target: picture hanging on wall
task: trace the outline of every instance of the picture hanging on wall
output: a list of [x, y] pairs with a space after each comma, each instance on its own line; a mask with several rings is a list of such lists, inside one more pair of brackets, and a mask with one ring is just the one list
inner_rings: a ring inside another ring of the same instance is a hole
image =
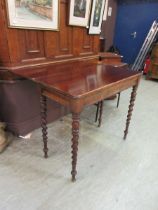
[[103, 14], [105, 6], [105, 1], [107, 0], [93, 0], [92, 8], [91, 13], [90, 25], [89, 30], [89, 34], [100, 34], [101, 30], [101, 26], [103, 17]]
[[79, 26], [86, 27], [88, 26], [90, 13], [91, 4], [91, 0], [70, 0], [69, 9], [69, 25]]
[[59, 14], [59, 0], [6, 0], [7, 4], [9, 22], [9, 26], [11, 27], [29, 29], [50, 30], [58, 30]]

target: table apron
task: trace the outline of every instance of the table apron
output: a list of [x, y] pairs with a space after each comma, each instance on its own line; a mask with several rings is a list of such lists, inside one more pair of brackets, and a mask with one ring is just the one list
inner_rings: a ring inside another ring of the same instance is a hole
[[60, 93], [50, 90], [44, 88], [42, 91], [42, 94], [51, 99], [62, 105], [66, 106], [70, 108], [71, 112], [78, 113], [79, 113], [83, 110], [84, 106], [93, 104], [98, 102], [111, 96], [120, 92], [136, 85], [138, 85], [140, 77], [136, 76], [138, 77], [131, 77], [127, 79], [123, 80], [120, 81], [96, 90], [89, 92], [83, 96], [76, 98], [74, 98], [65, 94]]
[[103, 88], [97, 91], [93, 92], [85, 97], [84, 97], [82, 102], [84, 106], [85, 105], [90, 105], [105, 99], [116, 94], [129, 88], [134, 86], [138, 85], [139, 81], [139, 78], [135, 78], [135, 79], [120, 81], [114, 85], [110, 85], [105, 88]]

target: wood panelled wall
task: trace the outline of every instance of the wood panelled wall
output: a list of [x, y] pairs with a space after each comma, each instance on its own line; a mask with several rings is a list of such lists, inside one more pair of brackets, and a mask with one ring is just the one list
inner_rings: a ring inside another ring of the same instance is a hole
[[8, 24], [6, 7], [5, 0], [0, 0], [0, 24], [1, 28], [0, 37], [0, 69], [19, 68], [23, 67], [27, 67], [30, 65], [48, 64], [55, 61], [76, 58], [83, 56], [85, 57], [98, 54], [99, 48], [99, 36], [89, 35], [86, 28], [77, 27], [73, 27], [68, 25], [68, 4], [69, 0], [60, 0], [60, 27], [58, 32], [52, 31], [22, 29], [8, 28]]

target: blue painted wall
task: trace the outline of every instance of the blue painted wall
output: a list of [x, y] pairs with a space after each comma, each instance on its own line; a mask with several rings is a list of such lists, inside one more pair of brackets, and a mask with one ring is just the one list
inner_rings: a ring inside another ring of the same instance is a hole
[[[155, 19], [158, 19], [158, 0], [119, 0], [118, 3], [118, 9], [116, 23], [114, 42], [115, 46], [117, 46], [124, 57], [124, 62], [131, 64], [133, 63], [141, 47], [152, 24]], [[136, 30], [137, 34], [136, 40], [135, 38], [134, 40], [130, 34]]]

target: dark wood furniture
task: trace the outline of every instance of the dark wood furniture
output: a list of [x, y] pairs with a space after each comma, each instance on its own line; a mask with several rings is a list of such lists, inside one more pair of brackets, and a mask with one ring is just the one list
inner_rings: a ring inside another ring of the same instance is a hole
[[8, 28], [8, 24], [6, 4], [5, 0], [1, 0], [0, 7], [0, 24], [1, 28], [0, 39], [0, 69], [5, 70], [22, 68], [26, 67], [43, 65], [50, 64], [53, 62], [62, 61], [64, 60], [96, 55], [99, 51], [99, 35], [88, 35], [87, 29], [82, 27], [77, 27], [69, 26], [67, 22], [68, 18], [68, 13], [69, 9], [68, 6], [69, 0], [60, 0], [60, 30], [56, 32], [56, 31], [29, 30], [23, 29], [18, 29]]
[[54, 64], [37, 68], [30, 68], [26, 70], [22, 69], [10, 70], [15, 74], [33, 81], [40, 86], [41, 90], [41, 110], [42, 128], [44, 147], [44, 155], [46, 159], [48, 157], [47, 136], [47, 97], [69, 108], [72, 114], [72, 172], [71, 170], [72, 177], [72, 181], [75, 181], [77, 172], [76, 170], [77, 158], [78, 144], [79, 134], [80, 114], [85, 106], [96, 103], [108, 97], [126, 89], [133, 86], [127, 119], [126, 126], [124, 133], [124, 139], [126, 139], [127, 134], [136, 95], [136, 92], [141, 75], [141, 73], [131, 71], [126, 69], [113, 67], [100, 64], [96, 61], [91, 59], [90, 60], [84, 59], [86, 60], [71, 61], [63, 63]]
[[[29, 81], [23, 81], [7, 72], [10, 70], [24, 68], [26, 72], [31, 67], [35, 69], [43, 65], [50, 65], [55, 62], [58, 62], [86, 57], [93, 57], [98, 58], [99, 46], [99, 35], [88, 35], [87, 29], [82, 27], [74, 27], [68, 25], [68, 14], [69, 10], [68, 6], [69, 0], [60, 0], [60, 31], [53, 31], [31, 30], [12, 28], [8, 27], [7, 9], [5, 0], [0, 0], [0, 24], [1, 28], [0, 37], [0, 89], [0, 98], [4, 98], [0, 102], [0, 117], [7, 125], [7, 129], [13, 132], [17, 135], [24, 135], [39, 127], [40, 112], [39, 93], [35, 84]], [[67, 113], [66, 109], [58, 104], [48, 100], [49, 123], [59, 118], [63, 115]], [[23, 101], [23, 105], [27, 103], [27, 106], [21, 107], [19, 101]], [[27, 98], [34, 98], [31, 102]], [[25, 115], [21, 112], [25, 108]], [[10, 111], [6, 110], [7, 106]]]
[[[72, 180], [75, 181], [76, 171], [77, 155], [79, 132], [79, 116], [84, 106], [95, 103], [101, 100], [129, 87], [133, 87], [126, 128], [124, 138], [126, 137], [127, 133], [138, 83], [140, 74], [123, 70], [116, 72], [115, 67], [107, 67], [96, 63], [98, 58], [99, 46], [99, 36], [89, 36], [86, 28], [68, 26], [67, 22], [68, 12], [68, 0], [60, 0], [60, 31], [56, 32], [48, 31], [18, 29], [8, 28], [7, 12], [5, 0], [1, 0], [0, 5], [0, 24], [1, 28], [0, 39], [0, 78], [2, 82], [0, 85], [0, 90], [4, 90], [13, 84], [17, 85], [16, 89], [12, 88], [13, 94], [10, 90], [4, 91], [0, 95], [4, 103], [4, 94], [6, 97], [6, 101], [3, 105], [4, 111], [0, 103], [0, 114], [4, 112], [4, 121], [11, 120], [10, 129], [19, 132], [24, 128], [23, 135], [39, 126], [37, 123], [39, 115], [37, 111], [40, 108], [38, 103], [39, 95], [36, 85], [38, 84], [41, 89], [42, 126], [45, 158], [48, 152], [47, 143], [47, 137], [46, 114], [51, 115], [49, 110], [53, 110], [52, 116], [50, 120], [58, 118], [61, 114], [64, 105], [71, 110], [73, 119], [72, 126]], [[19, 101], [23, 101], [23, 104], [30, 102], [24, 109], [19, 109]], [[22, 80], [14, 75], [16, 75], [30, 80]], [[33, 114], [38, 115], [35, 123]], [[51, 102], [46, 98], [50, 98], [53, 104], [46, 107]], [[25, 114], [27, 118], [23, 118], [23, 110], [25, 110]], [[9, 107], [10, 113], [4, 108]], [[30, 98], [36, 99], [34, 103]], [[12, 99], [8, 104], [8, 98]], [[10, 82], [4, 84], [6, 80]], [[56, 112], [59, 115], [55, 116]], [[7, 86], [3, 88], [5, 84]], [[30, 125], [28, 127], [28, 121]]]
[[[102, 101], [100, 101], [96, 104], [95, 104], [97, 107], [95, 119], [95, 122], [98, 122], [98, 127], [101, 127], [102, 122], [102, 118], [104, 105], [104, 100]], [[120, 93], [121, 95], [120, 91], [118, 94], [117, 105], [116, 107], [118, 108], [119, 107], [120, 97]], [[112, 100], [116, 98], [116, 95], [114, 95], [110, 97], [105, 99], [106, 100]]]
[[153, 48], [152, 50], [151, 57], [151, 61], [149, 66], [149, 70], [146, 76], [148, 80], [149, 79], [158, 79], [158, 43], [156, 43]]
[[125, 66], [123, 67], [128, 67], [127, 63], [123, 63], [122, 60], [123, 56], [113, 53], [109, 52], [99, 52], [99, 59], [102, 63], [111, 65], [116, 66], [121, 66], [119, 67]]
[[[101, 63], [111, 65], [115, 67], [120, 67], [129, 69], [128, 68], [128, 67], [127, 63], [123, 63], [122, 60], [123, 56], [113, 53], [109, 52], [100, 52], [99, 55], [99, 61], [100, 59]], [[98, 120], [98, 127], [100, 127], [101, 126], [103, 110], [104, 101], [103, 101], [96, 103], [97, 107], [95, 121], [96, 123]], [[120, 92], [118, 93], [117, 104], [117, 108], [118, 108], [120, 100]], [[116, 94], [106, 99], [107, 100], [112, 100], [116, 98], [117, 97]]]

